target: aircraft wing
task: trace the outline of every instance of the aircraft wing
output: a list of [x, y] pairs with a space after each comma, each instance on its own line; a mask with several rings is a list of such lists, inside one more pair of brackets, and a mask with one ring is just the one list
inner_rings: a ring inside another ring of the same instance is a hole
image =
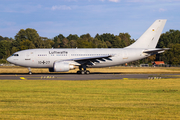
[[94, 62], [100, 63], [98, 62], [103, 61], [110, 60], [111, 61], [113, 60], [109, 57], [113, 57], [113, 55], [107, 55], [103, 56], [97, 56], [85, 57], [79, 58], [67, 59], [63, 61], [74, 61], [80, 64], [80, 65], [84, 64], [85, 65], [94, 65]]
[[162, 53], [166, 50], [169, 50], [171, 48], [156, 48], [154, 49], [148, 49], [143, 51], [143, 53], [152, 54]]
[[74, 61], [78, 61], [81, 60], [79, 61], [85, 60], [89, 60], [100, 59], [112, 57], [112, 55], [107, 55], [103, 56], [98, 56], [88, 57], [78, 58], [68, 59]]

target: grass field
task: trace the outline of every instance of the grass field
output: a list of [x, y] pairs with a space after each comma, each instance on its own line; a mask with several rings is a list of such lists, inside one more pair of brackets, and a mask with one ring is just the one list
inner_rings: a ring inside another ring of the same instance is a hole
[[56, 119], [65, 119], [69, 120], [90, 119], [100, 119], [104, 120], [109, 119], [172, 119], [180, 119], [180, 79], [169, 79], [147, 80], [139, 80], [104, 80], [82, 81], [67, 81], [39, 80], [0, 80], [0, 119], [20, 119], [24, 120], [33, 119], [37, 120]]
[[[140, 67], [111, 67], [109, 68], [88, 68], [88, 71], [89, 69], [91, 73], [118, 73], [129, 74], [127, 73], [132, 74], [142, 74], [155, 73], [164, 74], [162, 73], [168, 74], [166, 73], [173, 74], [180, 73], [180, 67], [150, 67], [146, 68]], [[28, 73], [28, 69], [23, 67], [16, 67], [18, 66], [5, 67], [7, 66], [3, 67], [1, 65], [0, 70], [0, 74], [5, 73]], [[32, 68], [32, 72], [35, 73], [49, 73], [48, 69], [46, 68]], [[75, 73], [79, 70], [77, 69], [73, 70], [71, 70], [67, 73]]]

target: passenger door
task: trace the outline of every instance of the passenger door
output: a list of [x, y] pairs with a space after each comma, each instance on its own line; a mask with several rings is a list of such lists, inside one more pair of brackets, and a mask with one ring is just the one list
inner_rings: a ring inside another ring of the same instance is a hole
[[34, 63], [34, 52], [32, 51], [26, 51], [25, 57], [25, 61], [28, 66], [31, 66], [32, 64], [33, 61]]

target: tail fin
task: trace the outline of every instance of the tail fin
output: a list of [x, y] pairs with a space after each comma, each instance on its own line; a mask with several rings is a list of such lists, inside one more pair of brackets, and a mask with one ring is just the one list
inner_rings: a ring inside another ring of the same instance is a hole
[[155, 48], [158, 42], [160, 36], [167, 20], [163, 20], [159, 19], [161, 20], [156, 20], [146, 31], [136, 42], [125, 48]]

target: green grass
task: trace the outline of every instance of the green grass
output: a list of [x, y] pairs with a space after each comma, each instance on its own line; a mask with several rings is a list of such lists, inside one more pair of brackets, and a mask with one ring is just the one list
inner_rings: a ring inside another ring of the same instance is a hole
[[158, 80], [104, 80], [82, 81], [72, 81], [30, 80], [0, 80], [0, 119], [33, 119], [37, 120], [42, 119], [46, 120], [47, 119], [78, 119], [76, 120], [83, 119], [103, 119], [101, 120], [108, 119], [180, 119], [180, 79], [162, 79]]

